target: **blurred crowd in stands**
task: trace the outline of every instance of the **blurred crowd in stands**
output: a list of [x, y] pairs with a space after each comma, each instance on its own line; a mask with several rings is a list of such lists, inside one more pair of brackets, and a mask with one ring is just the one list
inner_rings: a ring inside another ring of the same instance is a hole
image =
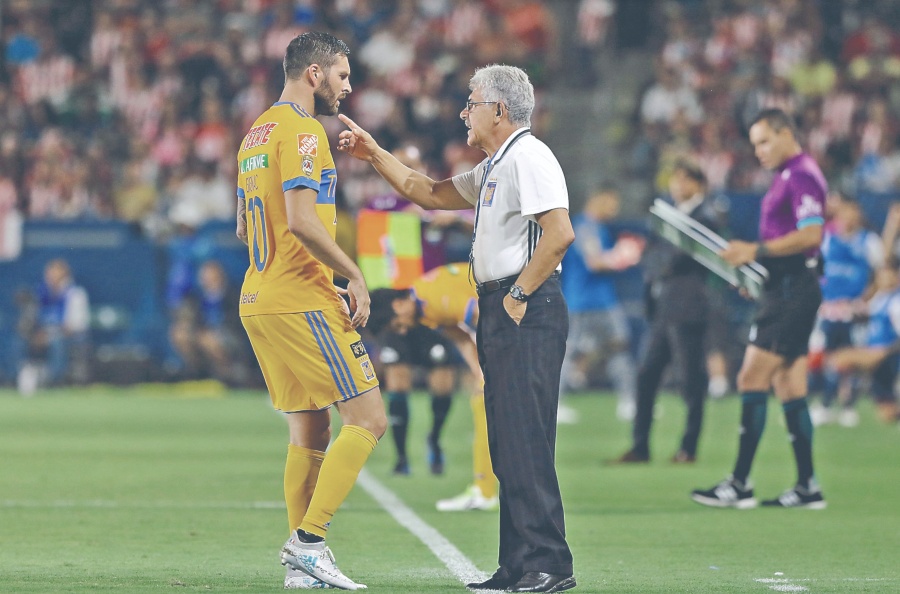
[[646, 176], [646, 171], [658, 171], [656, 186], [662, 192], [671, 166], [679, 156], [691, 156], [701, 165], [713, 189], [765, 191], [769, 178], [759, 167], [745, 138], [749, 120], [762, 108], [781, 108], [796, 118], [807, 149], [822, 166], [832, 186], [850, 192], [887, 192], [900, 190], [900, 119], [900, 4], [893, 2], [790, 0], [735, 0], [711, 2], [686, 1], [665, 3], [665, 35], [655, 59], [656, 77], [639, 99], [637, 139], [632, 149], [631, 168], [636, 176]]
[[[309, 0], [72, 0], [66, 1], [14, 0], [5, 3], [2, 14], [4, 54], [0, 77], [0, 228], [16, 218], [115, 218], [140, 223], [150, 237], [164, 237], [180, 226], [195, 228], [210, 220], [234, 217], [235, 148], [252, 121], [277, 99], [283, 80], [281, 62], [286, 44], [297, 34], [312, 29], [326, 29], [347, 40], [354, 53], [348, 113], [390, 147], [406, 143], [419, 147], [426, 168], [438, 177], [469, 169], [483, 157], [465, 145], [459, 115], [466, 96], [468, 78], [476, 65], [503, 61], [525, 66], [538, 86], [545, 85], [558, 65], [555, 20], [546, 3], [527, 0], [338, 0], [332, 3]], [[343, 205], [351, 210], [388, 188], [364, 164], [338, 156]], [[342, 125], [334, 118], [322, 122], [334, 135]]]

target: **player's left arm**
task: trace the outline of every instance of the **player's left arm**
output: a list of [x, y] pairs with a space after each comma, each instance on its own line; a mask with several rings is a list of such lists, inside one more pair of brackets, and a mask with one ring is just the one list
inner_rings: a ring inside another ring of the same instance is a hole
[[347, 289], [350, 297], [351, 307], [354, 311], [351, 321], [354, 328], [366, 325], [370, 310], [370, 298], [363, 274], [353, 260], [345, 253], [331, 236], [316, 212], [317, 191], [303, 186], [284, 191], [288, 227], [292, 234], [300, 240], [311, 255], [331, 269], [349, 280]]

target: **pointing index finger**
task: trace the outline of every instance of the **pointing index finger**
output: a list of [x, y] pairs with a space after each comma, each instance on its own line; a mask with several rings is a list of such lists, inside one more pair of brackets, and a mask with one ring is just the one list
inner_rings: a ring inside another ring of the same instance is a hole
[[354, 121], [344, 114], [340, 113], [338, 117], [345, 125], [353, 131], [356, 132], [360, 131], [359, 127]]

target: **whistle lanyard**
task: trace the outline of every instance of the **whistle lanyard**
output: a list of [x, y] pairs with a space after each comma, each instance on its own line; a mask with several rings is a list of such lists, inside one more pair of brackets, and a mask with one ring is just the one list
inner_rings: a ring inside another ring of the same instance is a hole
[[474, 252], [475, 240], [477, 233], [483, 199], [482, 195], [490, 173], [494, 166], [507, 154], [514, 144], [522, 138], [530, 134], [530, 129], [525, 129], [526, 130], [510, 141], [502, 153], [495, 154], [488, 162], [481, 180], [477, 197], [476, 208], [476, 213], [473, 230], [472, 243], [470, 250], [468, 266], [468, 276], [470, 284], [473, 279], [477, 285], [479, 281], [474, 273]]

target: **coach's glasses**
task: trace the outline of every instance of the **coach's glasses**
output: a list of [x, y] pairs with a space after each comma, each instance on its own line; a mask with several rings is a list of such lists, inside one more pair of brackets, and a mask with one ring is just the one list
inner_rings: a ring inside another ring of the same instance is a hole
[[496, 104], [501, 102], [493, 101], [475, 101], [467, 100], [466, 102], [465, 111], [471, 111], [474, 106], [486, 104]]

